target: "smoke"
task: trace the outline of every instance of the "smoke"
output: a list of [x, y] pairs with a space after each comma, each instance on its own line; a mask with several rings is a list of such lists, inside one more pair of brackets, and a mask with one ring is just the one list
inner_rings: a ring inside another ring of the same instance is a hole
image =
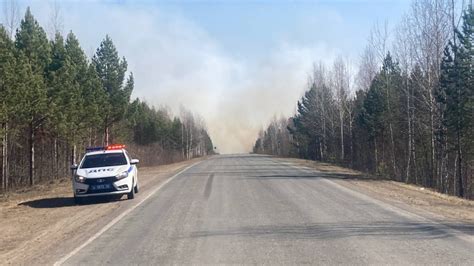
[[219, 102], [217, 110], [208, 118], [211, 133], [218, 144], [222, 143], [222, 150], [226, 152], [242, 152], [250, 150], [260, 129], [265, 125], [275, 116], [288, 116], [294, 114], [296, 102], [306, 88], [307, 79], [314, 58], [327, 52], [326, 47], [317, 47], [313, 49], [296, 48], [284, 43], [283, 45], [273, 52], [270, 57], [251, 65], [242, 64], [242, 68], [246, 70], [240, 81], [236, 84], [234, 89], [227, 90]]
[[[336, 52], [322, 43], [309, 47], [302, 46], [289, 42], [280, 42], [264, 54], [250, 58], [234, 55], [232, 51], [227, 51], [221, 47], [217, 39], [191, 21], [177, 14], [160, 12], [157, 8], [151, 8], [147, 5], [107, 5], [99, 3], [89, 2], [86, 9], [78, 3], [71, 3], [62, 9], [64, 20], [64, 29], [73, 31], [78, 37], [87, 54], [91, 55], [107, 33], [111, 36], [118, 49], [120, 55], [127, 59], [130, 71], [134, 73], [136, 83], [133, 97], [138, 97], [156, 106], [169, 106], [177, 115], [181, 105], [203, 117], [215, 145], [221, 153], [234, 153], [250, 151], [260, 129], [275, 115], [293, 115], [296, 103], [306, 86], [308, 75], [315, 60], [332, 61]], [[32, 11], [44, 26], [50, 12], [47, 7], [37, 2], [32, 2]]]

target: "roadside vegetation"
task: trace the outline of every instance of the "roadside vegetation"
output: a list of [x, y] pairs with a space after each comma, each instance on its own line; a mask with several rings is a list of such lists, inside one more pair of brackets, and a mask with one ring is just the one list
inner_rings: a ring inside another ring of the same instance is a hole
[[474, 199], [474, 67], [474, 13], [471, 5], [461, 8], [454, 6], [454, 0], [416, 0], [411, 3], [411, 8], [393, 32], [389, 32], [386, 25], [377, 24], [374, 28], [359, 63], [358, 70], [350, 69], [350, 62], [340, 57], [329, 67], [321, 63], [315, 63], [313, 72], [309, 79], [307, 91], [297, 104], [297, 113], [291, 118], [274, 119], [265, 130], [261, 131], [253, 149], [254, 153], [261, 153], [302, 158], [334, 163], [371, 173], [382, 177], [432, 188], [440, 192], [470, 199]]
[[144, 164], [167, 163], [205, 155], [213, 152], [213, 144], [200, 117], [183, 108], [179, 117], [173, 115], [165, 108], [156, 109], [140, 99], [131, 99], [134, 83], [133, 73], [128, 71], [126, 58], [120, 56], [110, 36], [105, 36], [91, 59], [87, 57], [74, 33], [70, 32], [63, 37], [56, 28], [50, 39], [28, 8], [20, 22], [15, 1], [6, 1], [4, 9], [7, 23], [0, 25], [0, 91], [1, 191], [5, 193], [10, 190], [33, 185], [38, 182], [56, 179], [70, 175], [70, 165], [77, 162], [87, 146], [100, 146], [115, 143], [127, 143], [130, 152], [139, 157]]

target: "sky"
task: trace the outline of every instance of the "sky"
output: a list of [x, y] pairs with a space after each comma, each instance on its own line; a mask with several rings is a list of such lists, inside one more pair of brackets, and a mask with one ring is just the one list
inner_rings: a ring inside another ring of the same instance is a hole
[[[259, 131], [274, 117], [287, 117], [294, 114], [297, 101], [305, 91], [309, 74], [314, 62], [323, 62], [330, 66], [338, 55], [348, 59], [355, 67], [374, 23], [386, 23], [390, 26], [395, 26], [410, 6], [409, 0], [396, 0], [272, 1], [221, 1], [169, 1], [58, 1], [63, 33], [74, 32], [86, 53], [91, 57], [107, 33], [116, 45], [120, 55], [126, 58], [135, 78], [135, 88], [132, 97], [138, 97], [152, 105], [168, 107], [179, 116], [180, 105], [203, 117], [215, 145], [220, 153], [238, 153], [250, 151]], [[50, 20], [54, 3], [46, 1], [20, 1], [21, 14], [28, 5], [46, 31], [50, 31]]]

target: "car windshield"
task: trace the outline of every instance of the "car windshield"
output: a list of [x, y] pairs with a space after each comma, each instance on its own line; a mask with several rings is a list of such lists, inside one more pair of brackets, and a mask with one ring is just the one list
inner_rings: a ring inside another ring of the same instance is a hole
[[86, 157], [81, 167], [82, 168], [92, 168], [103, 167], [112, 166], [123, 165], [127, 164], [126, 158], [125, 157], [123, 153], [103, 153], [105, 154], [100, 154], [90, 155], [86, 156]]

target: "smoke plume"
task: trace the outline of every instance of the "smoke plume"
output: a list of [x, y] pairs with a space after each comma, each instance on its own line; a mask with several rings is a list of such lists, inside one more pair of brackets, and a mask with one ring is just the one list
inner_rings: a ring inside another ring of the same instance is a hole
[[[169, 106], [176, 115], [181, 105], [203, 117], [215, 145], [221, 153], [237, 153], [250, 151], [259, 131], [273, 116], [290, 115], [294, 113], [296, 101], [300, 98], [306, 86], [308, 76], [314, 60], [332, 61], [335, 52], [322, 43], [308, 47], [296, 45], [289, 42], [279, 42], [265, 53], [251, 58], [234, 55], [232, 51], [227, 51], [221, 47], [218, 41], [194, 23], [176, 14], [169, 14], [145, 5], [111, 5], [89, 2], [86, 10], [79, 3], [71, 4], [62, 9], [64, 20], [64, 29], [73, 31], [78, 37], [86, 53], [91, 56], [105, 35], [109, 34], [116, 45], [120, 55], [127, 59], [130, 71], [134, 73], [136, 83], [133, 97], [138, 97], [156, 106]], [[50, 10], [47, 5], [42, 5], [38, 2], [31, 2], [32, 10], [41, 22], [47, 23]]]

